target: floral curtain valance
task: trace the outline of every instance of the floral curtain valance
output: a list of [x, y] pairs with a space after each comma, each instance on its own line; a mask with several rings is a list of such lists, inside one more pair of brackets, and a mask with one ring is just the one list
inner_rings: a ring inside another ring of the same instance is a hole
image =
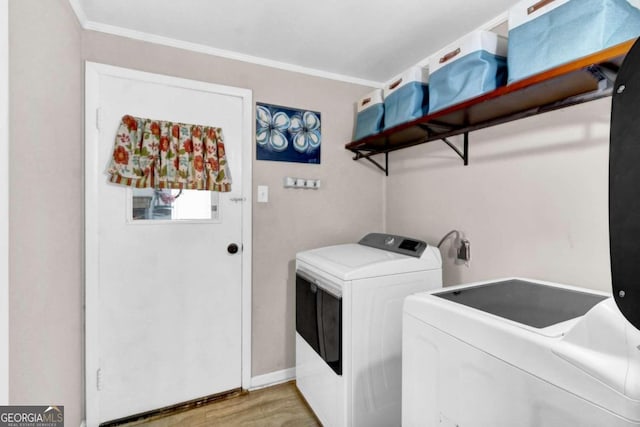
[[167, 188], [205, 190], [223, 192], [231, 192], [231, 178], [225, 152], [222, 129], [214, 127], [155, 120], [125, 115], [122, 119], [116, 135], [113, 154], [108, 171], [110, 182], [138, 188]]

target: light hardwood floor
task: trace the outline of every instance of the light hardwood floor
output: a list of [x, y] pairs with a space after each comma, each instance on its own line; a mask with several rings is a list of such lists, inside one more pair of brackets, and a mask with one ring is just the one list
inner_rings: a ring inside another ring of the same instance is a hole
[[121, 426], [168, 427], [180, 426], [191, 427], [218, 426], [276, 427], [311, 427], [321, 426], [311, 410], [296, 389], [294, 381], [246, 393], [220, 401], [215, 402], [193, 409], [164, 417], [129, 423]]

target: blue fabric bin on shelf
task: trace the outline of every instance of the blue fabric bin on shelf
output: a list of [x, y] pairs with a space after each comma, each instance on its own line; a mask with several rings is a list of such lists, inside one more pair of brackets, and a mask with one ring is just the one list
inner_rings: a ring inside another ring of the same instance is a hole
[[636, 0], [529, 0], [520, 2], [509, 10], [509, 56], [508, 60], [509, 74], [509, 83], [523, 79], [571, 61], [640, 36], [640, 2]]
[[356, 122], [354, 136], [355, 141], [380, 132], [383, 128], [384, 106], [382, 96], [382, 89], [377, 89], [362, 98], [358, 101], [357, 109]]
[[505, 85], [507, 80], [507, 39], [489, 31], [477, 31], [471, 33], [433, 55], [429, 60], [430, 77], [429, 75], [430, 101], [429, 110], [430, 114], [494, 90], [499, 87]]
[[421, 117], [427, 114], [429, 104], [428, 75], [428, 71], [420, 67], [416, 66], [411, 68], [385, 86], [384, 91], [384, 107], [385, 111], [384, 124], [384, 130], [398, 125]]

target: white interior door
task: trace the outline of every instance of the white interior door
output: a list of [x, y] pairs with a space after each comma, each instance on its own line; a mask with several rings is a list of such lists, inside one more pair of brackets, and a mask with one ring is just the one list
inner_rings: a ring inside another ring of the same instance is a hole
[[[93, 175], [95, 194], [97, 245], [96, 297], [97, 353], [96, 387], [98, 391], [99, 422], [108, 421], [238, 388], [242, 385], [242, 250], [232, 255], [227, 249], [229, 244], [243, 245], [243, 184], [243, 154], [243, 140], [245, 136], [246, 98], [221, 91], [219, 85], [193, 84], [180, 80], [165, 82], [149, 81], [133, 73], [131, 77], [101, 74], [97, 77], [98, 95], [92, 102], [97, 105], [96, 171]], [[133, 220], [132, 189], [107, 182], [105, 170], [113, 153], [113, 143], [120, 120], [124, 114], [161, 120], [216, 126], [223, 129], [227, 158], [232, 176], [232, 193], [217, 193], [217, 220]], [[93, 375], [87, 366], [87, 376]]]

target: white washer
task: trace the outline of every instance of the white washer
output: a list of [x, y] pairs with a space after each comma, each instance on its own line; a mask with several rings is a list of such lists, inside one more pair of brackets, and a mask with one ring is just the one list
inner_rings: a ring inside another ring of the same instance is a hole
[[640, 332], [625, 319], [608, 293], [529, 279], [508, 278], [495, 281], [473, 283], [412, 295], [405, 300], [403, 326], [403, 386], [402, 427], [452, 427], [456, 426], [487, 427], [537, 426], [552, 427], [640, 427]]
[[297, 387], [325, 427], [353, 426], [380, 427], [400, 426], [401, 421], [401, 357], [402, 305], [405, 297], [416, 292], [440, 288], [442, 284], [442, 262], [439, 250], [420, 240], [385, 234], [373, 233], [367, 235], [357, 244], [346, 244], [321, 248], [298, 253], [296, 259], [296, 377]]

